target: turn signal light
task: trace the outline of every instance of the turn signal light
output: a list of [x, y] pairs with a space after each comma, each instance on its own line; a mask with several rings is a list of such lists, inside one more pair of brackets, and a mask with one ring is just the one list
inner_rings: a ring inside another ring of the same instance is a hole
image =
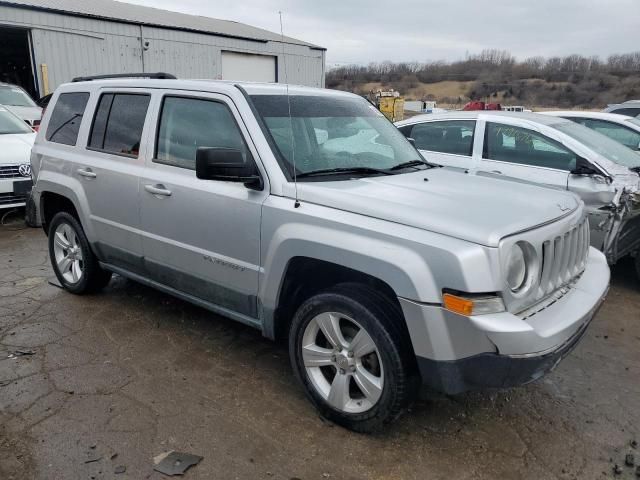
[[443, 293], [443, 304], [446, 309], [458, 314], [466, 316], [487, 314], [505, 312], [505, 306], [502, 298], [496, 295], [478, 294], [468, 294], [468, 296], [462, 296], [449, 293]]
[[443, 303], [445, 307], [449, 310], [462, 315], [469, 316], [473, 313], [473, 300], [467, 299], [457, 296], [451, 294], [445, 293], [443, 296]]

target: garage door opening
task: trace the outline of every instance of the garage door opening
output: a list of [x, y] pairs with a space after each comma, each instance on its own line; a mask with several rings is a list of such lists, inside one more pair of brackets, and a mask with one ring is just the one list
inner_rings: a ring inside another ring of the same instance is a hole
[[268, 82], [277, 82], [277, 57], [273, 56], [241, 53], [226, 51], [222, 51], [222, 79], [226, 80], [241, 81]]
[[26, 90], [33, 98], [38, 98], [38, 94], [34, 77], [34, 73], [30, 46], [29, 31], [24, 29], [0, 27], [0, 82], [4, 82], [20, 86]]

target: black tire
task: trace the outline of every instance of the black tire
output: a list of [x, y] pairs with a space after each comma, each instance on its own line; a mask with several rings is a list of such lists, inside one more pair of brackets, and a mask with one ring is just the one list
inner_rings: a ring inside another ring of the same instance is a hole
[[[403, 325], [404, 320], [400, 309], [384, 296], [372, 288], [359, 284], [340, 284], [324, 292], [314, 295], [303, 303], [294, 315], [289, 334], [289, 354], [295, 375], [303, 386], [308, 397], [318, 410], [322, 416], [350, 430], [365, 433], [377, 431], [400, 416], [416, 395], [419, 385], [415, 358], [408, 334]], [[376, 403], [369, 410], [359, 413], [350, 413], [334, 408], [316, 388], [310, 379], [302, 358], [302, 342], [305, 330], [311, 321], [318, 315], [327, 312], [338, 312], [356, 321], [369, 335], [377, 348], [384, 375], [382, 391]]]
[[637, 279], [640, 280], [640, 251], [638, 251], [637, 253], [636, 251], [635, 262], [635, 267]]
[[[48, 237], [49, 255], [54, 272], [61, 285], [68, 291], [75, 294], [81, 294], [97, 292], [106, 286], [111, 279], [112, 273], [101, 268], [97, 259], [92, 250], [82, 227], [78, 220], [72, 215], [66, 212], [59, 212], [52, 219], [49, 226]], [[72, 282], [66, 279], [58, 267], [55, 257], [54, 249], [55, 233], [58, 227], [63, 224], [68, 225], [76, 235], [78, 243], [82, 253], [82, 274], [78, 282]]]

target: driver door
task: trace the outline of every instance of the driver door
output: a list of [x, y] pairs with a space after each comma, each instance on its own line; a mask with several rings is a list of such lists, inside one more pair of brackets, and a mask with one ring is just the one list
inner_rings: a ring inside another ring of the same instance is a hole
[[268, 184], [262, 191], [253, 190], [240, 183], [197, 179], [195, 169], [195, 158], [198, 147], [218, 147], [239, 149], [249, 163], [258, 157], [234, 105], [226, 96], [213, 94], [188, 94], [179, 91], [156, 94], [154, 105], [156, 132], [149, 148], [144, 172], [140, 179], [142, 245], [148, 274], [154, 281], [212, 305], [246, 323], [256, 324], [258, 316], [257, 292], [260, 267], [260, 234], [262, 205], [269, 192]]

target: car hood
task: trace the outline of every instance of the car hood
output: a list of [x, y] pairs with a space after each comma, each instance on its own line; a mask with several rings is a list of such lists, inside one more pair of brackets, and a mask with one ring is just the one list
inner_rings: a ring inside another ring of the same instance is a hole
[[[507, 180], [493, 179], [470, 175], [443, 168], [436, 168], [412, 173], [328, 182], [298, 182], [298, 196], [300, 200], [422, 229], [496, 248], [502, 238], [551, 222], [572, 212], [580, 206], [579, 198], [570, 193], [528, 184], [516, 184]], [[293, 190], [284, 193], [293, 196]]]
[[21, 119], [28, 121], [32, 124], [36, 120], [41, 120], [42, 114], [42, 109], [39, 107], [33, 107], [13, 106], [3, 105]]
[[36, 135], [35, 133], [26, 133], [24, 134], [6, 134], [0, 135], [0, 152], [3, 152], [0, 156], [0, 165], [4, 165], [29, 164], [30, 160], [30, 154]]

